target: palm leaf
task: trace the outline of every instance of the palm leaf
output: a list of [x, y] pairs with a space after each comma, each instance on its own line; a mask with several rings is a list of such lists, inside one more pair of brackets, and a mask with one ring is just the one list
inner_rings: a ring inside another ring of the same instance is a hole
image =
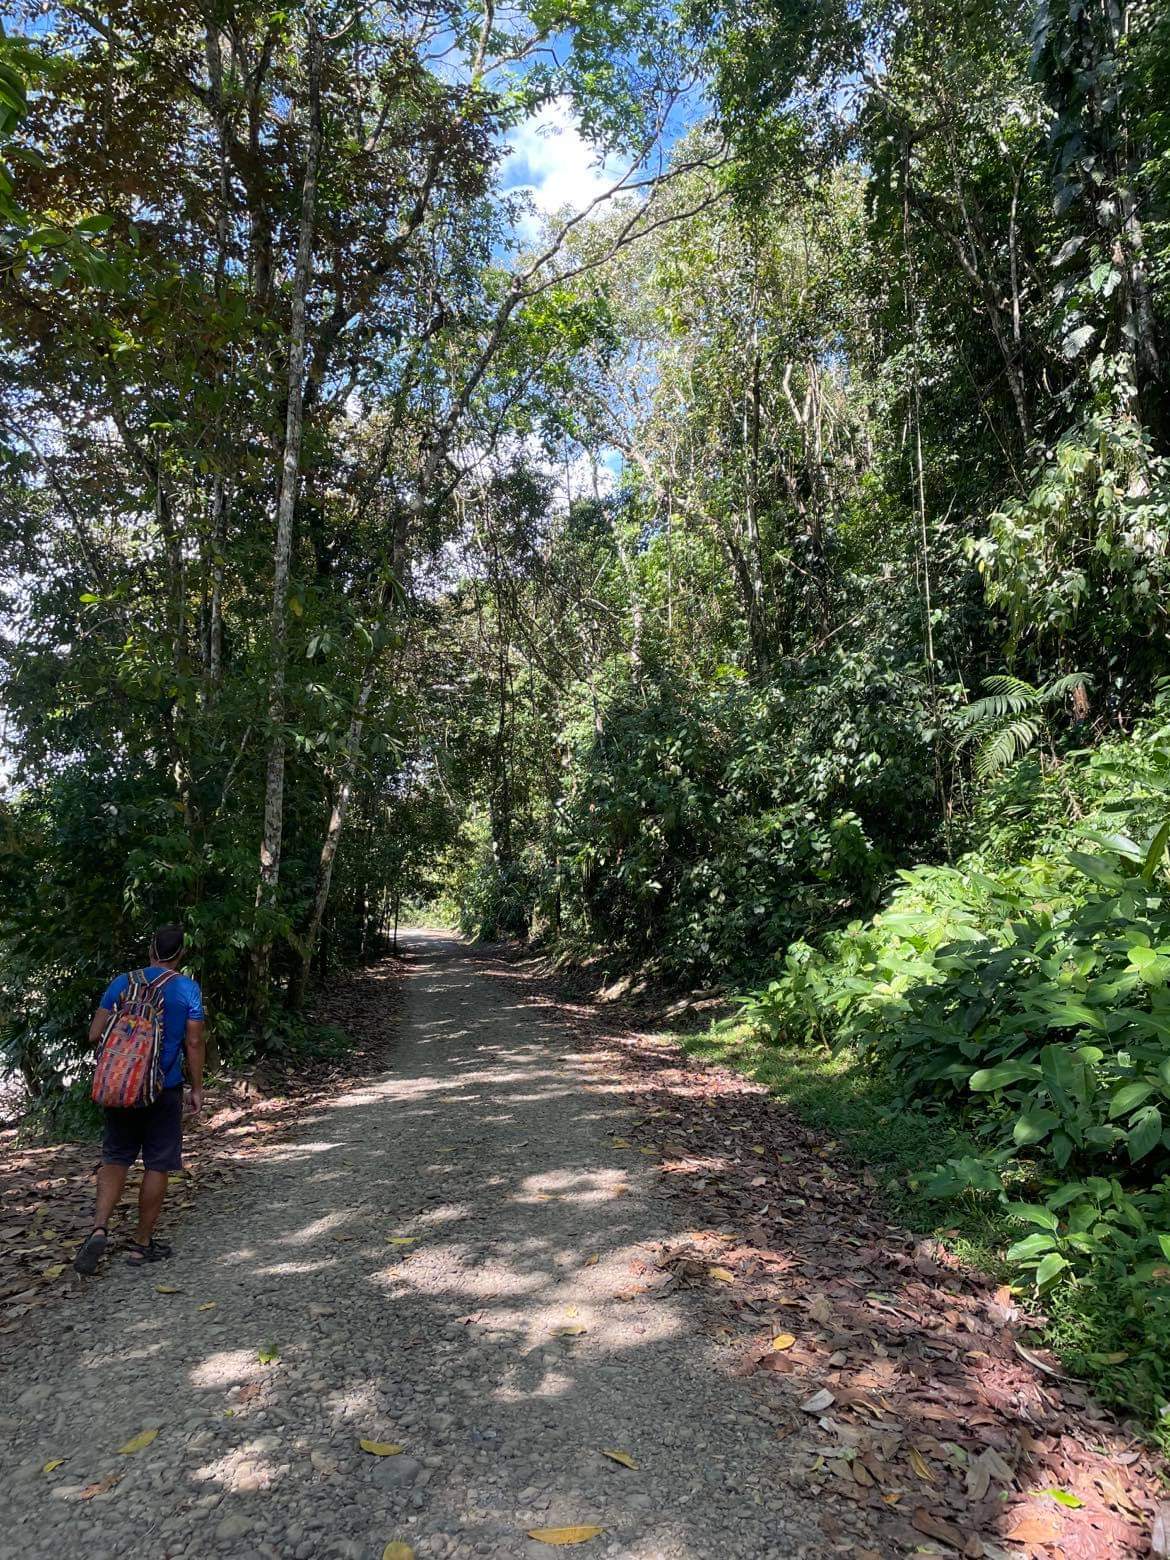
[[1034, 743], [1039, 733], [1040, 724], [1037, 720], [1025, 717], [1000, 728], [982, 744], [976, 758], [975, 771], [979, 779], [987, 780], [1014, 761]]

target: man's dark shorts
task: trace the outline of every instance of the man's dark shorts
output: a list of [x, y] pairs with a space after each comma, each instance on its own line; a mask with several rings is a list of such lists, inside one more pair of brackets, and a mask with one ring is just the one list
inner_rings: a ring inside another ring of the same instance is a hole
[[179, 1086], [164, 1089], [152, 1105], [141, 1108], [107, 1108], [104, 1113], [105, 1125], [102, 1147], [102, 1163], [132, 1166], [141, 1151], [144, 1169], [165, 1172], [177, 1171], [182, 1168], [183, 1087]]

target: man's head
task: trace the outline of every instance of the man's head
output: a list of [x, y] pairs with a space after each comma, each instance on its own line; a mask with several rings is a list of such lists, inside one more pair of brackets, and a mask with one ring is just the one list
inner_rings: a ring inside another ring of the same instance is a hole
[[161, 964], [176, 965], [180, 962], [184, 950], [185, 936], [182, 924], [172, 923], [159, 928], [154, 932], [151, 942], [151, 961]]

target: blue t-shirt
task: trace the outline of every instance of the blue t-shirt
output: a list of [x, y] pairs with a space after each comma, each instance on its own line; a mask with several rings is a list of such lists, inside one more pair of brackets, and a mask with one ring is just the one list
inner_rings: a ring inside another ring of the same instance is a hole
[[[167, 981], [162, 991], [164, 1011], [164, 1031], [161, 1050], [164, 1088], [181, 1085], [187, 1020], [204, 1020], [200, 987], [193, 979], [180, 973]], [[100, 1005], [109, 1011], [129, 988], [129, 974], [121, 974], [113, 980], [104, 993]], [[147, 966], [145, 973], [149, 980], [163, 973], [164, 966]]]

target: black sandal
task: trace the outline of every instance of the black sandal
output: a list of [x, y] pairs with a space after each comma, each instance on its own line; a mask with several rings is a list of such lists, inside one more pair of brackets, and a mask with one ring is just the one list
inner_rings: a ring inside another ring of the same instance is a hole
[[128, 1251], [127, 1264], [136, 1267], [160, 1261], [169, 1258], [172, 1254], [172, 1249], [169, 1244], [155, 1240], [153, 1237], [145, 1244], [131, 1240], [127, 1242]]
[[108, 1246], [108, 1234], [105, 1227], [95, 1227], [85, 1239], [75, 1256], [73, 1263], [74, 1268], [79, 1274], [90, 1276], [95, 1272]]

